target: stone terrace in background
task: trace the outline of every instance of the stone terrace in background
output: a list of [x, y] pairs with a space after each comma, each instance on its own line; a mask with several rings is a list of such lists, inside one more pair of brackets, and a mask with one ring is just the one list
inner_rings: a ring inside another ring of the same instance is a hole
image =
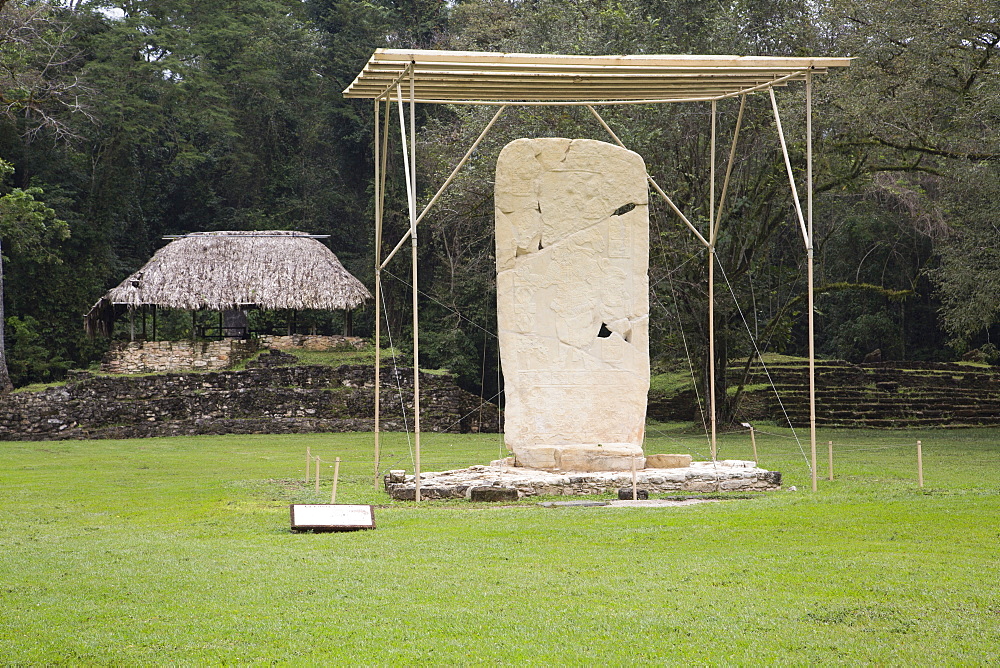
[[366, 345], [362, 338], [336, 335], [330, 336], [296, 334], [285, 336], [264, 335], [247, 340], [225, 339], [214, 341], [143, 341], [113, 342], [109, 351], [104, 357], [101, 367], [103, 372], [121, 374], [133, 374], [178, 371], [206, 371], [227, 369], [248, 358], [261, 349], [324, 351], [343, 349], [361, 349]]
[[[372, 366], [350, 365], [335, 367], [317, 365], [252, 369], [234, 371], [119, 377], [94, 376], [84, 372], [73, 374], [69, 383], [37, 392], [14, 393], [0, 399], [0, 440], [49, 440], [99, 438], [126, 438], [207, 434], [288, 433], [367, 431], [373, 430], [374, 396], [374, 371]], [[453, 377], [421, 373], [421, 423], [423, 430], [438, 432], [496, 432], [498, 428], [498, 407], [454, 385]], [[405, 430], [396, 387], [401, 386], [407, 416], [412, 417], [412, 369], [382, 370], [381, 416], [383, 430]]]
[[293, 350], [318, 351], [349, 350], [363, 350], [367, 343], [361, 337], [338, 335], [312, 335], [294, 334], [292, 335], [259, 335], [257, 339], [261, 348], [277, 349], [282, 351]]
[[[923, 362], [881, 362], [856, 365], [840, 360], [818, 360], [816, 368], [817, 425], [825, 427], [877, 428], [950, 427], [982, 425], [1000, 425], [1000, 375], [995, 368], [957, 363]], [[776, 362], [768, 365], [785, 410], [796, 427], [808, 425], [808, 382], [807, 367], [804, 362]], [[753, 392], [747, 397], [754, 415], [773, 420], [781, 426], [788, 423], [763, 370], [758, 365], [752, 372], [750, 384], [768, 384], [767, 388]]]
[[[854, 364], [840, 360], [816, 360], [817, 424], [822, 427], [867, 428], [955, 427], [1000, 425], [1000, 368], [961, 363], [903, 361]], [[786, 427], [782, 403], [795, 427], [807, 428], [809, 423], [808, 362], [804, 360], [770, 361], [767, 366], [781, 399], [780, 404], [764, 370], [757, 364], [753, 365], [748, 385], [755, 388], [744, 395], [736, 422], [766, 420]], [[651, 391], [648, 412], [652, 419], [663, 421], [692, 421], [701, 426], [697, 397], [692, 389], [669, 393]], [[728, 381], [732, 389], [743, 373], [742, 364], [730, 364]]]

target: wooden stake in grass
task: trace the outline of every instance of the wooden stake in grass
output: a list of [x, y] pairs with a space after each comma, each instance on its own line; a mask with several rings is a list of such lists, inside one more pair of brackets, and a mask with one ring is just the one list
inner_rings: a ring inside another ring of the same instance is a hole
[[336, 503], [337, 490], [339, 475], [339, 470], [341, 459], [340, 457], [336, 457], [334, 467], [334, 476], [332, 490], [331, 501], [331, 505]]
[[833, 481], [834, 477], [833, 468], [834, 470], [833, 457], [833, 444], [832, 440], [828, 442], [828, 480]]
[[742, 422], [741, 426], [749, 430], [752, 447], [755, 466], [759, 466], [758, 456], [757, 452], [754, 427], [750, 423], [746, 422]]
[[306, 451], [306, 469], [305, 480], [306, 484], [308, 484], [310, 476], [311, 465], [312, 461], [311, 457], [310, 448], [311, 447], [307, 446]]
[[637, 500], [637, 485], [636, 464], [634, 455], [631, 459], [631, 465], [632, 487], [632, 500], [635, 501]]
[[315, 489], [316, 493], [320, 493], [320, 465], [321, 461], [318, 455], [315, 459]]
[[924, 485], [923, 477], [922, 456], [922, 444], [920, 440], [917, 440], [917, 457], [918, 479], [918, 486], [922, 488]]

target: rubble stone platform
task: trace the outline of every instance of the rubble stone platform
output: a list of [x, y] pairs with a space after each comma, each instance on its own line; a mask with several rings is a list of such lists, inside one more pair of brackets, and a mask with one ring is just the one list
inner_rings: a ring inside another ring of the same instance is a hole
[[[614, 493], [623, 488], [632, 488], [631, 472], [553, 472], [512, 466], [476, 465], [464, 469], [436, 472], [421, 472], [421, 499], [470, 499], [474, 489], [485, 487], [516, 491], [518, 497], [547, 495], [586, 495]], [[781, 473], [758, 468], [753, 461], [725, 460], [714, 462], [692, 462], [689, 467], [664, 469], [648, 468], [636, 471], [637, 489], [655, 493], [741, 491], [768, 491], [781, 489]], [[416, 497], [414, 476], [401, 470], [394, 470], [384, 477], [386, 491], [395, 500], [412, 500]]]

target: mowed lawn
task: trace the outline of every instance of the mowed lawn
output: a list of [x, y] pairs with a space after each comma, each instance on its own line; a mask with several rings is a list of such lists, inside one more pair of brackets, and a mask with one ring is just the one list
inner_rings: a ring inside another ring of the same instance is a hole
[[[372, 434], [207, 437], [0, 444], [0, 664], [75, 664], [104, 665], [237, 663], [338, 664], [808, 664], [971, 665], [1000, 663], [1000, 429], [905, 432], [821, 431], [820, 490], [812, 494], [803, 453], [787, 429], [765, 428], [757, 440], [763, 466], [784, 472], [786, 490], [679, 508], [542, 508], [527, 500], [505, 507], [457, 502], [396, 503], [372, 484]], [[329, 501], [333, 457], [343, 457], [338, 501], [376, 504], [377, 530], [334, 534], [291, 534], [288, 503]], [[501, 454], [497, 435], [423, 436], [425, 470], [487, 462]], [[651, 428], [647, 452], [707, 452], [706, 441], [668, 424]], [[383, 465], [412, 469], [405, 435], [386, 435]], [[720, 438], [720, 458], [749, 458], [750, 442], [745, 432]], [[322, 493], [304, 484], [306, 446], [324, 459]], [[917, 488], [915, 444], [920, 437], [924, 445], [925, 488]], [[826, 482], [826, 441], [836, 442], [836, 480]]]

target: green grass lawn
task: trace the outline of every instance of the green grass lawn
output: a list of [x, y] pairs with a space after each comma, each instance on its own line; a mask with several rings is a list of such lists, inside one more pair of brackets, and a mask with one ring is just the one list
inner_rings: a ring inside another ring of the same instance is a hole
[[[787, 490], [678, 509], [542, 508], [527, 500], [506, 508], [463, 502], [394, 503], [372, 485], [371, 435], [241, 436], [0, 444], [0, 664], [76, 664], [103, 665], [256, 663], [327, 664], [798, 664], [995, 664], [1000, 661], [1000, 592], [996, 585], [1000, 531], [1000, 429], [893, 432], [822, 431], [820, 492], [812, 494], [803, 454], [788, 430], [765, 427], [757, 439], [762, 465], [784, 473]], [[287, 503], [329, 501], [329, 467], [319, 496], [303, 483], [306, 447], [327, 460], [343, 457], [339, 502], [376, 504], [377, 530], [336, 534], [290, 534]], [[485, 462], [501, 454], [497, 435], [423, 436], [423, 459], [426, 470]], [[646, 452], [707, 452], [706, 439], [673, 425], [653, 425]], [[394, 433], [385, 437], [383, 464], [411, 469], [406, 438]], [[720, 437], [720, 458], [748, 458], [750, 442], [744, 433]], [[916, 488], [915, 439], [923, 438], [926, 488]], [[826, 440], [837, 443], [836, 480], [826, 482]]]

